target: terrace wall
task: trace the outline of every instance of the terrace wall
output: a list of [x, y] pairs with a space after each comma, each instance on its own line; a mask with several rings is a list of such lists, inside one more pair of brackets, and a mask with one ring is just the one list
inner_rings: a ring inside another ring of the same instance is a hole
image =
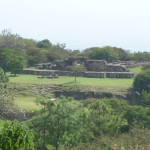
[[[127, 72], [93, 72], [87, 71], [89, 72], [82, 72], [78, 74], [78, 76], [92, 78], [133, 78], [135, 75], [135, 73]], [[72, 72], [68, 71], [51, 70], [36, 70], [24, 69], [22, 72], [22, 74], [28, 74], [37, 75], [46, 76], [56, 74], [60, 76], [73, 76]]]

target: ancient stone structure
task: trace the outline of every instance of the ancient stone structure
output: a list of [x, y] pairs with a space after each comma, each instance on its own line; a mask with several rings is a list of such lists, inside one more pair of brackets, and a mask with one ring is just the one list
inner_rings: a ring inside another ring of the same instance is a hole
[[[60, 76], [70, 76], [74, 75], [68, 70], [68, 66], [72, 66], [77, 65], [79, 64], [84, 66], [85, 67], [87, 71], [79, 73], [78, 76], [96, 78], [106, 78], [104, 77], [111, 78], [133, 78], [135, 74], [130, 72], [129, 72], [128, 68], [131, 68], [141, 66], [144, 64], [148, 64], [150, 62], [144, 62], [126, 61], [114, 61], [110, 63], [104, 60], [91, 60], [86, 57], [80, 57], [82, 56], [77, 57], [71, 57], [67, 59], [63, 60], [57, 60], [53, 62], [38, 64], [36, 68], [41, 70], [24, 70], [23, 69], [23, 73], [28, 74], [43, 75], [48, 76], [53, 74], [51, 73], [55, 73], [59, 75]], [[44, 72], [43, 69], [46, 69], [47, 71], [44, 70]]]
[[70, 66], [76, 65], [79, 64], [85, 66], [85, 67], [87, 71], [102, 72], [128, 72], [128, 69], [123, 65], [112, 63], [108, 63], [107, 61], [101, 60], [90, 60], [86, 57], [72, 57], [62, 61], [57, 61], [59, 60], [52, 62], [54, 63], [46, 63], [40, 64], [36, 67], [39, 69], [60, 70], [67, 71], [67, 67]]
[[[82, 77], [97, 78], [107, 78], [105, 77], [110, 78], [133, 78], [135, 75], [135, 73], [127, 72], [96, 72], [89, 71], [85, 72], [82, 72], [77, 75]], [[70, 71], [53, 70], [37, 70], [25, 69], [21, 72], [24, 74], [40, 75], [49, 76], [55, 74], [57, 74], [59, 76], [73, 76], [72, 72]]]

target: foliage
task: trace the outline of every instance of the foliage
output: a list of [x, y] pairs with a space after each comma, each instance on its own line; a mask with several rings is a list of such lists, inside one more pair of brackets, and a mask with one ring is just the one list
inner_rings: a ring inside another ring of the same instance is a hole
[[143, 90], [141, 94], [141, 99], [140, 97], [139, 105], [141, 105], [145, 107], [150, 107], [150, 93], [148, 93]]
[[74, 76], [75, 76], [75, 83], [76, 81], [77, 75], [82, 72], [86, 71], [86, 68], [83, 66], [78, 64], [74, 66], [68, 66], [67, 68], [72, 71]]
[[150, 70], [150, 64], [145, 64], [142, 66], [142, 70]]
[[15, 57], [11, 57], [9, 65], [9, 71], [11, 71], [11, 73], [17, 75], [15, 74], [20, 73], [20, 71], [22, 71], [24, 67], [25, 63], [24, 58], [21, 56], [13, 56]]
[[0, 118], [11, 120], [16, 119], [22, 118], [22, 116], [21, 112], [19, 112], [17, 107], [14, 102], [14, 98], [12, 97], [7, 89], [1, 88], [0, 89]]
[[22, 55], [20, 51], [12, 49], [0, 49], [0, 65], [4, 70], [5, 72], [10, 71], [15, 72], [13, 73], [17, 73], [23, 69], [25, 63], [24, 58], [24, 57], [20, 55]]
[[51, 48], [52, 44], [48, 39], [44, 39], [44, 40], [37, 42], [37, 46], [40, 48]]
[[119, 133], [120, 127], [127, 124], [125, 120], [123, 118], [121, 113], [119, 113], [109, 105], [108, 106], [107, 100], [105, 101], [97, 101], [92, 104], [90, 104], [88, 108], [89, 108], [90, 112], [90, 119], [91, 123], [90, 125], [92, 130], [94, 134], [94, 136], [99, 136], [103, 134], [115, 134]]
[[118, 136], [113, 136], [103, 135], [95, 139], [94, 141], [85, 143], [79, 143], [79, 145], [68, 150], [113, 150], [111, 149], [116, 150], [149, 150], [149, 145], [150, 141], [149, 136], [150, 138], [150, 130], [148, 129], [142, 128], [138, 126], [134, 126], [130, 131], [130, 132], [124, 134], [116, 135]]
[[0, 149], [3, 150], [34, 150], [33, 137], [32, 133], [29, 130], [29, 129], [20, 124], [16, 122], [6, 122], [6, 123], [3, 128], [1, 132], [0, 133]]
[[105, 60], [109, 62], [111, 62], [113, 60], [117, 60], [119, 59], [119, 55], [118, 55], [117, 51], [115, 51], [112, 47], [106, 46], [107, 47], [98, 48], [100, 47], [95, 47], [87, 49], [84, 51], [85, 55], [86, 55], [91, 59], [101, 60]]
[[127, 108], [125, 115], [124, 114], [125, 119], [127, 119], [129, 125], [131, 126], [135, 124], [141, 124], [145, 127], [150, 128], [150, 119], [149, 114], [150, 116], [150, 110], [149, 108], [145, 108], [141, 106], [131, 106]]
[[13, 49], [24, 49], [25, 47], [24, 39], [18, 35], [16, 34], [14, 34], [10, 31], [12, 30], [8, 30], [6, 29], [2, 31], [0, 35], [0, 49], [8, 49], [6, 48]]
[[139, 61], [150, 61], [150, 52], [136, 52], [138, 53], [134, 53], [134, 60]]
[[7, 76], [6, 77], [6, 73], [5, 75], [4, 72], [2, 68], [0, 66], [0, 88], [5, 87], [6, 87], [6, 82], [10, 81], [9, 80]]
[[26, 49], [26, 54], [27, 66], [34, 66], [39, 63], [45, 62], [46, 60], [46, 58], [40, 49], [36, 48], [31, 48], [33, 49]]
[[60, 98], [53, 101], [52, 100], [47, 102], [43, 101], [39, 101], [41, 102], [39, 103], [43, 105], [43, 109], [41, 113], [41, 116], [37, 117], [32, 120], [32, 126], [34, 126], [35, 131], [38, 135], [37, 136], [38, 143], [43, 145], [48, 144], [53, 145], [56, 149], [57, 150], [61, 147], [70, 147], [79, 143], [87, 140], [91, 134], [88, 130], [87, 125], [88, 125], [87, 120], [88, 113], [87, 109], [83, 108], [81, 104], [71, 99], [69, 99]]
[[150, 70], [145, 70], [147, 71], [144, 71], [138, 74], [135, 78], [133, 84], [134, 89], [140, 92], [141, 93], [144, 89], [147, 93], [148, 92], [150, 91]]

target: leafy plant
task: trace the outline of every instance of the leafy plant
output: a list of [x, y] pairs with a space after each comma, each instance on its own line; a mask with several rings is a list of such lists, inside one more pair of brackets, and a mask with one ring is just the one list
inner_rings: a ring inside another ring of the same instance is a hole
[[86, 71], [86, 68], [83, 66], [79, 64], [78, 64], [74, 66], [68, 66], [67, 68], [72, 71], [74, 76], [75, 76], [75, 83], [76, 81], [77, 75], [82, 72]]
[[29, 129], [20, 124], [16, 122], [6, 122], [6, 123], [3, 128], [0, 134], [0, 150], [34, 150], [33, 138], [33, 134], [29, 131]]
[[6, 87], [6, 82], [10, 81], [9, 80], [7, 76], [6, 77], [6, 73], [5, 75], [4, 72], [2, 68], [0, 66], [0, 88], [5, 87]]
[[71, 147], [74, 145], [76, 145], [82, 141], [87, 141], [90, 136], [91, 138], [91, 132], [89, 131], [87, 119], [88, 115], [88, 110], [84, 108], [83, 108], [81, 104], [71, 99], [59, 98], [60, 99], [56, 99], [53, 101], [51, 100], [47, 102], [43, 101], [39, 101], [42, 106], [43, 104], [43, 108], [41, 112], [41, 115], [35, 118], [31, 121], [31, 126], [34, 126], [35, 133], [37, 134], [37, 141], [38, 145], [44, 149], [45, 149], [46, 144], [48, 144], [53, 145], [56, 149], [57, 150], [62, 147]]
[[144, 89], [147, 93], [148, 92], [150, 91], [150, 70], [145, 70], [147, 71], [144, 71], [138, 74], [135, 78], [133, 84], [134, 89], [140, 92], [141, 93]]

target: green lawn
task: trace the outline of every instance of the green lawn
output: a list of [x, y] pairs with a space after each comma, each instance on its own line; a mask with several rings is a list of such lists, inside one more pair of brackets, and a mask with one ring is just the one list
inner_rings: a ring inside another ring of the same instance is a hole
[[19, 96], [21, 97], [16, 97], [15, 100], [16, 104], [22, 109], [26, 111], [36, 111], [41, 109], [41, 107], [34, 102], [36, 98], [34, 97], [23, 97]]
[[[32, 85], [35, 85], [36, 88], [40, 87], [41, 85], [45, 87], [51, 85], [53, 86], [54, 85], [64, 84], [65, 86], [60, 87], [59, 91], [60, 90], [64, 88], [66, 88], [66, 90], [78, 90], [78, 87], [82, 92], [82, 89], [86, 91], [91, 90], [104, 92], [108, 92], [120, 94], [122, 95], [126, 93], [128, 88], [131, 88], [133, 83], [133, 79], [125, 79], [105, 78], [93, 78], [77, 77], [77, 83], [74, 82], [74, 77], [72, 77], [60, 76], [59, 78], [55, 79], [42, 79], [36, 78], [39, 76], [33, 75], [26, 75], [20, 74], [16, 77], [9, 77], [9, 81], [8, 86], [10, 88], [16, 89], [15, 88], [19, 89], [20, 88], [24, 88], [26, 89], [22, 91], [16, 90], [18, 91], [13, 90], [15, 91], [12, 90], [12, 93], [15, 97], [15, 101], [18, 105], [21, 108], [26, 111], [37, 111], [41, 109], [41, 107], [34, 102], [36, 98], [37, 94], [34, 94], [34, 91], [35, 92]], [[38, 89], [35, 91], [38, 92], [38, 95], [42, 90], [41, 88], [39, 92]], [[51, 91], [49, 91], [45, 94], [50, 94]]]
[[132, 87], [133, 81], [133, 79], [124, 79], [108, 78], [89, 78], [81, 77], [77, 77], [77, 83], [74, 83], [74, 77], [70, 77], [62, 76], [56, 79], [42, 79], [36, 78], [39, 76], [33, 75], [25, 75], [19, 74], [18, 77], [10, 77], [9, 80], [10, 83], [14, 83], [27, 84], [59, 84], [69, 84], [69, 85], [73, 84], [82, 85], [86, 85], [102, 87], [117, 87], [128, 88]]
[[129, 68], [130, 72], [139, 73], [142, 71], [142, 67], [138, 67], [134, 68]]

